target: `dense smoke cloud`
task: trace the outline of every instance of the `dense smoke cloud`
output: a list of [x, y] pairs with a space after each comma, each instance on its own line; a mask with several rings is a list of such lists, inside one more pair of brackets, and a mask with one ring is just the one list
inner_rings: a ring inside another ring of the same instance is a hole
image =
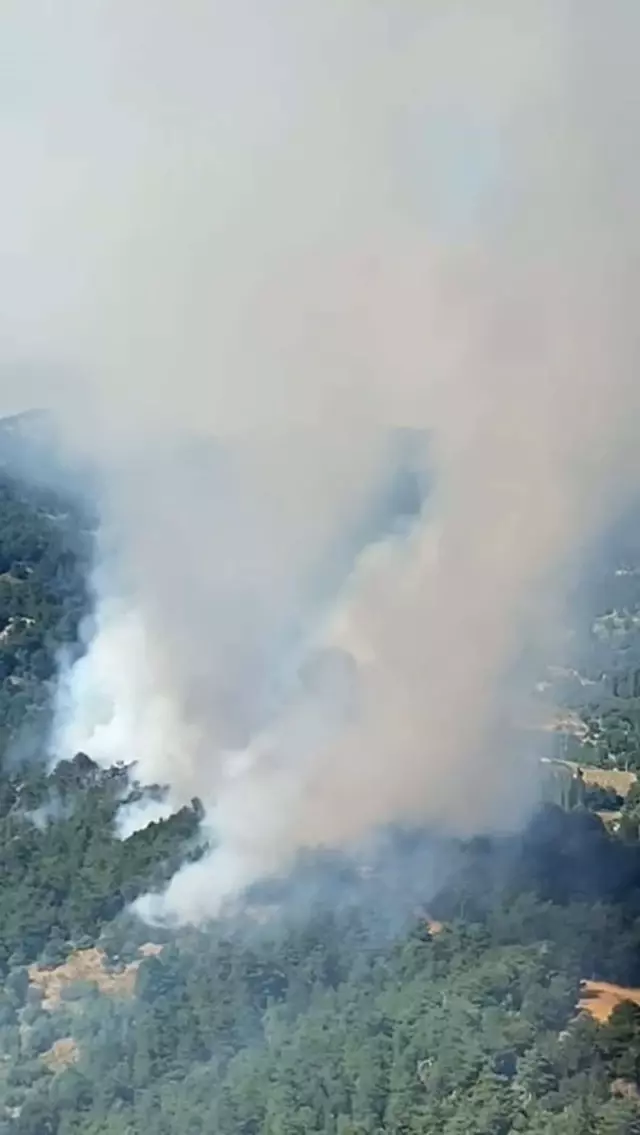
[[[298, 847], [351, 843], [387, 820], [426, 819], [465, 833], [515, 821], [528, 800], [528, 767], [509, 742], [510, 726], [527, 712], [518, 678], [553, 640], [570, 565], [606, 515], [639, 481], [634, 434], [640, 397], [634, 306], [638, 280], [635, 42], [640, 16], [634, 1], [591, 2], [411, 0], [298, 3], [294, 0], [117, 4], [68, 0], [64, 16], [43, 4], [8, 3], [3, 36], [8, 57], [0, 123], [8, 178], [3, 183], [1, 345], [8, 408], [15, 408], [12, 367], [52, 376], [21, 395], [51, 405], [68, 446], [100, 467], [103, 520], [96, 614], [87, 653], [62, 683], [53, 752], [62, 757], [81, 747], [103, 763], [134, 760], [142, 783], [167, 783], [175, 806], [199, 795], [216, 850], [175, 877], [166, 895], [142, 905], [148, 915], [203, 918], [251, 880], [286, 865]], [[376, 503], [398, 462], [393, 431], [408, 426], [432, 479], [418, 514], [396, 529]]]

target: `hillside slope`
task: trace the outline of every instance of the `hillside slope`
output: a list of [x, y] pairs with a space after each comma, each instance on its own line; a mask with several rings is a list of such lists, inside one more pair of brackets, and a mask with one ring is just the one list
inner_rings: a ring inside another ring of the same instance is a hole
[[[633, 786], [622, 808], [620, 831], [614, 834], [581, 802], [543, 808], [520, 835], [460, 843], [422, 831], [389, 833], [363, 865], [332, 853], [303, 856], [289, 877], [255, 888], [244, 911], [202, 928], [148, 928], [133, 917], [128, 904], [143, 891], [163, 886], [185, 857], [200, 855], [199, 803], [124, 840], [117, 839], [114, 817], [130, 790], [126, 769], [101, 770], [83, 753], [49, 772], [43, 760], [45, 730], [60, 645], [73, 649], [88, 600], [86, 579], [91, 560], [91, 527], [75, 503], [7, 473], [0, 471], [0, 855], [3, 871], [0, 898], [0, 1135], [298, 1135], [556, 1135], [636, 1135], [640, 1130], [640, 1010], [634, 1001], [640, 982], [640, 795]], [[588, 991], [618, 990], [611, 1012], [594, 1012]]]

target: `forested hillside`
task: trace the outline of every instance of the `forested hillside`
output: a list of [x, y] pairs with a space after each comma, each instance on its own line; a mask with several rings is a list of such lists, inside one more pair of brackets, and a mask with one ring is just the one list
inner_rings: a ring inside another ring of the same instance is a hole
[[89, 610], [88, 585], [92, 554], [92, 531], [87, 513], [78, 500], [36, 483], [28, 483], [9, 472], [13, 467], [12, 448], [6, 446], [5, 430], [0, 429], [0, 475], [0, 749], [11, 752], [20, 742], [33, 750], [36, 740], [41, 743], [46, 733], [53, 681], [58, 670], [61, 649], [73, 650], [77, 645], [80, 623]]
[[[164, 935], [153, 953], [127, 916], [105, 923], [97, 940], [115, 982], [92, 985], [78, 965], [79, 980], [61, 978], [57, 996], [42, 999], [43, 977], [64, 954], [61, 942], [44, 948], [38, 969], [28, 972], [13, 959], [5, 979], [0, 1040], [6, 1057], [0, 1083], [6, 1131], [121, 1134], [130, 1132], [316, 1133], [470, 1133], [493, 1135], [510, 1132], [639, 1132], [640, 1008], [623, 1004], [602, 1025], [578, 1009], [581, 978], [640, 984], [639, 847], [613, 840], [591, 816], [549, 809], [520, 840], [475, 843], [458, 851], [457, 867], [427, 913], [417, 910], [404, 924], [385, 916], [394, 910], [394, 888], [374, 879], [355, 902], [357, 890], [347, 864], [310, 865], [296, 892], [316, 896], [304, 911], [271, 894], [271, 905], [243, 918], [195, 931]], [[134, 977], [118, 986], [117, 975]]]
[[[200, 855], [199, 803], [120, 841], [113, 820], [130, 789], [125, 768], [103, 771], [83, 753], [47, 772], [43, 740], [59, 649], [76, 643], [80, 621], [88, 608], [87, 575], [91, 561], [91, 527], [78, 504], [23, 482], [6, 466], [0, 478], [0, 864], [0, 1134], [33, 1135], [506, 1135], [637, 1135], [640, 1129], [640, 794], [636, 788], [615, 802], [622, 820], [614, 833], [598, 817], [602, 796], [584, 791], [539, 811], [519, 836], [448, 843], [425, 832], [391, 832], [364, 870], [338, 855], [306, 856], [289, 879], [254, 888], [244, 912], [199, 929], [153, 931], [134, 918], [127, 906], [138, 894], [163, 884], [185, 857]], [[594, 763], [636, 765], [629, 733], [613, 748], [609, 734]], [[611, 1015], [591, 1007], [589, 996], [601, 980], [619, 988]], [[634, 635], [639, 596], [608, 604], [631, 621], [624, 634]], [[629, 588], [637, 565], [611, 565], [610, 586]], [[598, 678], [600, 699], [609, 673], [628, 672], [628, 662], [614, 652]], [[595, 699], [575, 711], [605, 723], [603, 704]]]
[[565, 728], [559, 737], [558, 754], [598, 767], [640, 770], [640, 515], [635, 508], [613, 526], [602, 549], [582, 582], [575, 604], [581, 616], [576, 626], [572, 664], [550, 669], [548, 689], [552, 700], [562, 707]]

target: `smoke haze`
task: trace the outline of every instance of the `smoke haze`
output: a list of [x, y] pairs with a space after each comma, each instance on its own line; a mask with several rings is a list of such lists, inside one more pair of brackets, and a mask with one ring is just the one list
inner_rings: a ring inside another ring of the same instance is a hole
[[[148, 917], [203, 918], [252, 880], [285, 866], [301, 846], [352, 844], [388, 820], [427, 820], [465, 834], [519, 821], [534, 772], [509, 742], [509, 728], [525, 713], [523, 676], [554, 642], [568, 573], [610, 510], [638, 488], [637, 414], [638, 170], [635, 60], [640, 11], [632, 0], [523, 0], [296, 3], [292, 0], [67, 1], [63, 12], [44, 2], [9, 2], [4, 6], [0, 122], [5, 163], [1, 215], [0, 392], [8, 410], [26, 402], [50, 405], [69, 451], [98, 466], [102, 514], [94, 618], [85, 656], [62, 678], [52, 752], [61, 758], [81, 748], [103, 764], [134, 760], [141, 783], [167, 783], [174, 806], [201, 797], [214, 850], [140, 907]], [[393, 439], [406, 426], [429, 475], [418, 506], [400, 528], [380, 508], [376, 527], [365, 523], [403, 457]]]

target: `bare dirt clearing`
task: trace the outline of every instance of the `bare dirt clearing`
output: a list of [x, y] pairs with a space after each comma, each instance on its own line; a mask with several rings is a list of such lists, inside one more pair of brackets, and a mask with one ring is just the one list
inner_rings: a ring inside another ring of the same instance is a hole
[[79, 1050], [76, 1043], [72, 1037], [66, 1037], [57, 1039], [50, 1049], [43, 1053], [41, 1058], [44, 1064], [53, 1072], [61, 1072], [76, 1063], [79, 1057]]
[[611, 787], [621, 796], [626, 797], [636, 780], [636, 773], [629, 771], [583, 766], [576, 763], [567, 761], [566, 764], [576, 772], [580, 767], [586, 785], [597, 785], [603, 788]]
[[95, 986], [101, 993], [118, 996], [131, 996], [134, 990], [137, 971], [143, 958], [159, 954], [162, 948], [150, 942], [140, 947], [141, 958], [128, 964], [119, 972], [107, 969], [107, 955], [97, 947], [74, 951], [64, 963], [56, 967], [48, 968], [31, 965], [28, 970], [30, 982], [41, 989], [43, 996], [42, 1005], [44, 1009], [53, 1010], [60, 1004], [65, 989], [77, 982], [86, 982]]
[[640, 988], [627, 987], [611, 983], [586, 980], [582, 982], [581, 996], [578, 1005], [579, 1010], [589, 1013], [595, 1020], [601, 1023], [607, 1020], [618, 1005], [628, 1000], [640, 1006]]

